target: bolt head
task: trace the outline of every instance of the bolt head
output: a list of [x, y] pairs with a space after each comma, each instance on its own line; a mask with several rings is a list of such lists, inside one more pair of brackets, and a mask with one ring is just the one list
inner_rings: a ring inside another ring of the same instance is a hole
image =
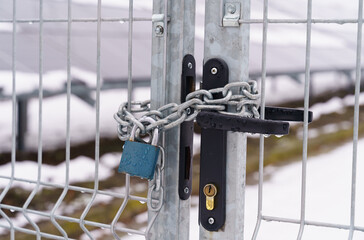
[[189, 192], [189, 188], [187, 187], [184, 188], [184, 193], [188, 194]]
[[155, 29], [155, 33], [159, 35], [163, 34], [164, 33], [164, 29], [161, 25], [157, 25]]
[[189, 61], [187, 65], [189, 69], [192, 69], [193, 68], [193, 64], [190, 62]]
[[188, 108], [186, 109], [187, 115], [190, 115], [191, 114], [191, 110], [192, 109]]
[[209, 219], [208, 217], [208, 222], [210, 225], [214, 224], [215, 221], [214, 218], [210, 217]]
[[236, 11], [236, 6], [234, 4], [230, 4], [227, 6], [227, 10], [230, 14], [234, 14]]
[[211, 73], [214, 75], [217, 74], [218, 71], [216, 67], [214, 67], [211, 69]]

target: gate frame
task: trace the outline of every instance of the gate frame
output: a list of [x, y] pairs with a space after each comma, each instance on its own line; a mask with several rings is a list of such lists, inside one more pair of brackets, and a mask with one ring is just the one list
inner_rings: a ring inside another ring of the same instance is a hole
[[[155, 109], [168, 103], [180, 103], [182, 65], [183, 57], [187, 54], [194, 54], [195, 18], [195, 0], [188, 1], [180, 0], [153, 0], [153, 16], [157, 16], [164, 12], [163, 21], [157, 20], [153, 22], [151, 89], [152, 108]], [[186, 200], [180, 200], [178, 192], [178, 184], [179, 164], [180, 126], [178, 126], [165, 132], [159, 142], [165, 149], [165, 165], [162, 184], [164, 191], [164, 203], [150, 231], [149, 239], [189, 239], [190, 198]], [[149, 210], [147, 215], [151, 220], [157, 213]], [[156, 30], [158, 25], [164, 28], [163, 34]], [[149, 183], [149, 188], [153, 187]]]
[[[236, 26], [223, 26], [222, 20], [226, 3], [240, 3], [240, 15], [239, 19], [250, 19], [250, 0], [207, 0], [205, 7], [205, 28], [204, 51], [204, 63], [212, 58], [220, 58], [226, 62], [229, 68], [229, 82], [249, 81], [249, 36], [250, 24], [239, 24]], [[205, 230], [200, 224], [200, 239], [227, 239], [225, 240], [241, 238], [244, 234], [244, 213], [246, 170], [246, 151], [247, 137], [246, 133], [232, 132], [227, 132], [226, 169], [226, 218], [224, 227], [216, 232], [212, 232]]]

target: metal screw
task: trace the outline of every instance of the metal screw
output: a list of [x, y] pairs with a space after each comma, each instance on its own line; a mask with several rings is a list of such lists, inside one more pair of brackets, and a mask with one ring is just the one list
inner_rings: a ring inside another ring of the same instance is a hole
[[211, 72], [213, 75], [217, 74], [218, 71], [217, 68], [213, 67], [211, 70]]
[[234, 14], [236, 11], [236, 6], [233, 4], [229, 4], [227, 8], [227, 10], [230, 14]]
[[184, 193], [188, 194], [189, 192], [189, 188], [187, 187], [184, 188]]
[[191, 62], [187, 62], [189, 63], [187, 65], [189, 69], [192, 69], [193, 65]]
[[186, 109], [187, 115], [190, 115], [191, 111], [191, 109], [189, 108]]
[[157, 25], [155, 29], [155, 33], [158, 35], [162, 35], [164, 33], [164, 29], [161, 25]]
[[208, 217], [208, 222], [210, 225], [214, 224], [215, 221], [214, 218], [210, 217], [209, 219]]

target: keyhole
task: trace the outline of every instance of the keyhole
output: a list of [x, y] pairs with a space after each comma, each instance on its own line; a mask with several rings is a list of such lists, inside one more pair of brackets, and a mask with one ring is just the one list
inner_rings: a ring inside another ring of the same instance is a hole
[[206, 184], [203, 190], [204, 195], [205, 193], [206, 199], [206, 209], [210, 211], [214, 209], [214, 197], [216, 196], [217, 190], [216, 186], [212, 184]]

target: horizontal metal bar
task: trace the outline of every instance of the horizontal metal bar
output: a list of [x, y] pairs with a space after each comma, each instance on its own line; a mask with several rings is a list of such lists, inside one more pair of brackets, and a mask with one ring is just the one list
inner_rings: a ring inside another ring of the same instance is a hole
[[[312, 19], [312, 23], [319, 24], [339, 24], [358, 23], [358, 19]], [[268, 19], [267, 22], [277, 24], [277, 23], [286, 24], [303, 24], [307, 23], [307, 19]], [[238, 23], [247, 24], [263, 24], [263, 19], [240, 19]], [[101, 18], [101, 22], [128, 22], [130, 18]], [[97, 22], [97, 18], [76, 18], [71, 20], [71, 22], [87, 23], [92, 22]], [[44, 19], [42, 23], [68, 23], [68, 19]], [[41, 21], [38, 19], [18, 19], [15, 23], [38, 23]], [[152, 21], [152, 17], [135, 17], [132, 21]], [[0, 23], [11, 23], [14, 21], [11, 19], [0, 19]]]
[[[97, 18], [76, 18], [71, 20], [72, 23], [77, 22], [85, 23], [94, 22], [96, 23], [98, 21]], [[101, 22], [128, 22], [130, 18], [101, 18]], [[43, 23], [68, 23], [68, 19], [61, 18], [59, 19], [42, 19]], [[41, 21], [38, 19], [18, 19], [17, 18], [16, 23], [38, 23]], [[152, 21], [152, 17], [136, 17], [132, 19], [134, 20], [132, 21]], [[14, 21], [11, 19], [0, 19], [0, 23], [11, 23]]]
[[[334, 228], [341, 229], [350, 230], [350, 225], [346, 225], [329, 223], [313, 221], [305, 220], [305, 225], [316, 226], [321, 227]], [[290, 223], [299, 224], [302, 222], [298, 219], [295, 219], [285, 218], [270, 216], [262, 216], [262, 220], [264, 220], [270, 222], [270, 221], [279, 222]], [[359, 231], [364, 232], [364, 227], [355, 226], [354, 229], [355, 230]]]
[[[339, 68], [331, 67], [333, 68], [317, 69], [311, 69], [311, 73], [310, 75], [322, 73], [331, 72], [346, 74], [350, 74], [350, 72], [354, 72], [356, 69], [355, 67], [351, 68]], [[285, 72], [277, 71], [267, 72], [266, 75], [268, 77], [286, 76], [294, 76], [304, 74], [305, 72], [304, 70], [300, 71], [289, 71], [289, 70]], [[252, 78], [256, 79], [261, 77], [261, 73], [259, 72], [252, 72], [248, 75]], [[360, 70], [363, 72], [363, 69]]]
[[[13, 226], [15, 227], [13, 229], [19, 232], [25, 233], [27, 234], [36, 235], [37, 233], [36, 231], [20, 227]], [[40, 236], [43, 237], [45, 237], [51, 239], [55, 239], [64, 240], [64, 237], [59, 236], [47, 233], [41, 232], [40, 231]], [[10, 227], [5, 225], [0, 224], [0, 228], [10, 229]], [[72, 240], [74, 239], [70, 238], [68, 239]]]
[[[0, 204], [0, 208], [8, 209], [13, 211], [24, 212], [41, 216], [46, 217], [50, 217], [51, 215], [52, 214], [36, 210], [28, 209], [23, 209], [23, 208], [5, 204]], [[107, 229], [111, 229], [111, 225], [109, 224], [105, 224], [87, 220], [83, 220], [85, 225]], [[61, 215], [53, 215], [56, 219], [71, 222], [80, 224], [81, 220], [80, 219]], [[133, 229], [118, 227], [116, 225], [115, 229], [122, 232], [126, 232], [134, 234], [142, 235], [146, 234], [142, 231], [137, 230]], [[64, 239], [63, 237], [60, 239]]]
[[[335, 24], [341, 24], [354, 23], [358, 23], [358, 19], [312, 19], [311, 21], [312, 23]], [[293, 24], [303, 24], [307, 23], [307, 19], [267, 19], [267, 22], [270, 23], [279, 23], [284, 24], [282, 23]], [[246, 24], [263, 24], [265, 20], [261, 19], [241, 19], [240, 18], [239, 23]]]
[[[125, 194], [119, 193], [110, 192], [101, 190], [98, 190], [97, 193], [101, 195], [105, 195], [114, 197], [119, 198], [125, 198]], [[83, 187], [69, 185], [71, 186], [67, 187], [71, 190], [86, 193], [94, 193], [94, 189], [85, 188]], [[38, 181], [25, 179], [13, 177], [15, 178], [13, 178], [6, 176], [0, 176], [0, 178], [5, 179], [7, 179], [22, 182], [36, 184], [37, 182]], [[56, 184], [40, 181], [40, 185], [47, 187], [51, 187], [63, 189], [65, 185], [60, 184]], [[129, 195], [130, 199], [133, 200], [145, 202], [146, 202], [148, 198], [131, 195]]]

